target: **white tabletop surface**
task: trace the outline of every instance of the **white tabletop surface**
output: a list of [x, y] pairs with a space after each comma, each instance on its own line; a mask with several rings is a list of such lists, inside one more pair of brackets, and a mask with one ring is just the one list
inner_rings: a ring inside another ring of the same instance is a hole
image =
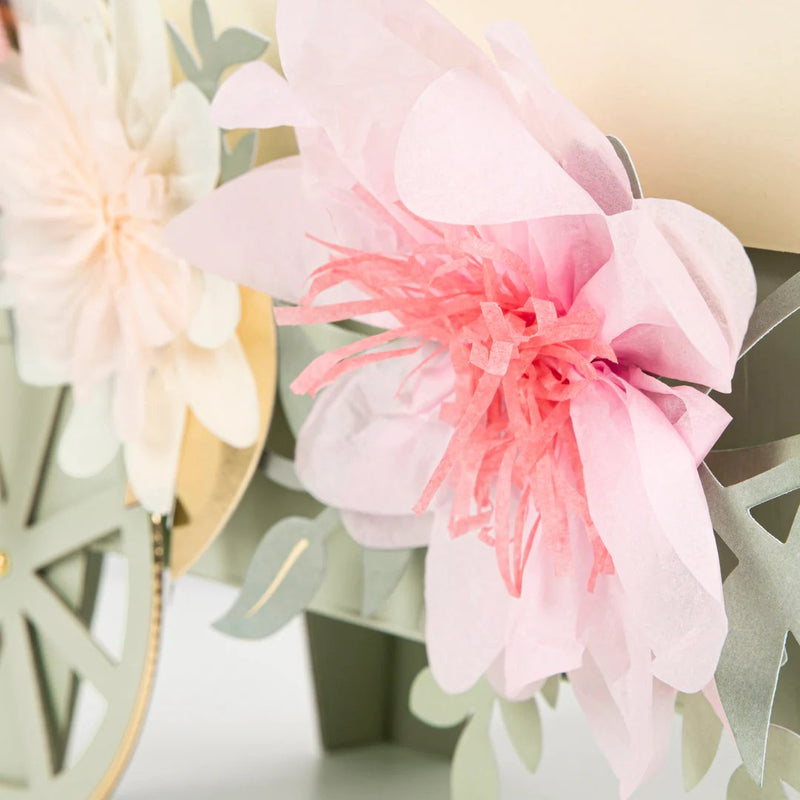
[[[235, 641], [214, 631], [210, 624], [228, 608], [236, 593], [230, 588], [189, 576], [172, 589], [168, 600], [162, 652], [152, 708], [138, 750], [113, 800], [363, 800], [380, 797], [384, 800], [448, 800], [448, 764], [442, 759], [388, 746], [323, 755], [318, 744], [314, 704], [302, 620], [296, 620], [269, 640], [254, 642]], [[596, 748], [568, 687], [561, 695], [556, 712], [543, 707], [544, 755], [539, 772], [531, 777], [519, 763], [499, 723], [493, 729], [505, 800], [571, 800], [576, 798], [617, 799], [615, 779]], [[635, 794], [635, 800], [724, 800], [726, 782], [738, 763], [733, 746], [726, 740], [710, 774], [689, 796], [683, 793], [680, 770], [680, 722], [676, 721], [669, 761], [659, 778]], [[113, 603], [105, 602], [100, 624], [114, 625]]]

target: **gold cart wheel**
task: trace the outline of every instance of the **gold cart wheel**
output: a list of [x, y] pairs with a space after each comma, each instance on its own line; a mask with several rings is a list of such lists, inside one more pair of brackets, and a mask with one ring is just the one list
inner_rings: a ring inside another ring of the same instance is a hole
[[[0, 320], [0, 472], [2, 490], [0, 494], [0, 800], [100, 800], [110, 795], [131, 754], [141, 728], [150, 695], [159, 641], [164, 547], [161, 529], [141, 510], [123, 507], [124, 480], [119, 463], [91, 481], [74, 481], [61, 474], [54, 462], [54, 446], [66, 416], [68, 400], [62, 392], [25, 387], [16, 380], [11, 349]], [[92, 623], [103, 610], [104, 594], [99, 592], [104, 565], [112, 565], [113, 588], [123, 591], [123, 619], [111, 621], [119, 636], [116, 650], [100, 641]], [[94, 700], [94, 729], [78, 730], [80, 699], [88, 695]]]

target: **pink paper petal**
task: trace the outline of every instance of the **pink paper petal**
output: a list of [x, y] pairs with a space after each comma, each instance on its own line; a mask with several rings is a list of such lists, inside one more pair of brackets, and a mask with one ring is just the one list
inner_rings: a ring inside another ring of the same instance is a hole
[[651, 218], [661, 234], [677, 254], [718, 323], [729, 346], [728, 370], [733, 372], [756, 300], [756, 288], [755, 277], [749, 257], [738, 239], [721, 223], [697, 209], [679, 201], [656, 199], [637, 200], [636, 206]]
[[608, 381], [596, 381], [572, 401], [572, 420], [582, 461], [590, 513], [604, 544], [608, 548], [629, 604], [654, 655], [653, 675], [684, 692], [698, 692], [712, 678], [727, 631], [718, 556], [706, 502], [691, 451], [657, 406], [635, 388], [622, 389]]
[[502, 622], [519, 601], [510, 596], [498, 571], [493, 550], [473, 536], [464, 536], [454, 539], [449, 535], [447, 514], [437, 514], [426, 561], [425, 598], [426, 616], [426, 642], [431, 669], [439, 685], [448, 693], [461, 693], [472, 687], [482, 676], [499, 655], [505, 643], [506, 632]]
[[406, 115], [421, 91], [444, 71], [455, 66], [488, 69], [488, 59], [448, 21], [422, 0], [294, 0], [278, 5], [277, 28], [283, 68], [295, 95], [326, 131], [335, 148], [359, 182], [389, 202], [397, 198], [391, 169], [398, 136]]
[[586, 595], [586, 586], [592, 562], [592, 553], [585, 535], [572, 536], [574, 571], [571, 575], [557, 576], [553, 556], [548, 550], [543, 537], [539, 536], [535, 541], [525, 572], [521, 600], [512, 606], [506, 634], [506, 687], [512, 697], [524, 692], [525, 687], [555, 675], [580, 667], [585, 647], [581, 617]]
[[400, 549], [428, 547], [434, 518], [433, 514], [415, 515], [417, 514], [390, 516], [391, 515], [366, 514], [349, 510], [341, 510], [341, 517], [344, 525], [350, 535], [364, 547], [379, 549]]
[[297, 302], [302, 294], [305, 281], [309, 274], [327, 259], [327, 250], [306, 236], [308, 231], [324, 239], [330, 238], [329, 224], [321, 210], [309, 206], [302, 180], [299, 158], [293, 156], [256, 169], [225, 185], [170, 222], [165, 229], [165, 240], [174, 252], [198, 268], [267, 293], [279, 299]]
[[407, 515], [411, 513], [445, 447], [452, 429], [437, 419], [432, 402], [427, 413], [422, 413], [428, 395], [446, 392], [448, 376], [434, 365], [419, 373], [420, 388], [412, 381], [398, 394], [401, 384], [418, 362], [411, 358], [398, 358], [366, 367], [341, 380], [321, 395], [299, 434], [296, 455], [296, 469], [301, 481], [315, 497], [332, 506], [374, 515]]
[[399, 196], [412, 212], [430, 220], [462, 225], [499, 224], [547, 216], [599, 213], [599, 208], [589, 194], [567, 174], [526, 128], [498, 90], [476, 75], [465, 70], [452, 70], [431, 85], [420, 97], [409, 114], [397, 148], [395, 174]]
[[528, 129], [570, 176], [590, 194], [605, 213], [612, 214], [631, 209], [633, 199], [628, 176], [619, 158], [605, 135], [579, 110], [554, 88], [543, 69], [530, 40], [522, 28], [513, 22], [505, 21], [493, 24], [485, 35], [519, 105], [519, 114]]
[[634, 386], [640, 389], [652, 402], [656, 404], [682, 438], [694, 456], [695, 463], [699, 465], [720, 437], [731, 421], [730, 414], [706, 394], [690, 386], [683, 385], [672, 387], [661, 381], [638, 370], [630, 370], [625, 379]]
[[661, 768], [667, 753], [670, 732], [674, 717], [675, 690], [654, 679], [651, 670], [651, 653], [626, 608], [627, 602], [616, 585], [607, 583], [600, 591], [605, 595], [594, 607], [595, 611], [590, 622], [589, 647], [581, 667], [569, 672], [570, 683], [583, 710], [599, 746], [608, 759], [620, 782], [620, 793], [623, 800]]
[[216, 124], [223, 129], [254, 128], [271, 128], [279, 126], [311, 127], [317, 124], [295, 96], [284, 78], [267, 63], [255, 61], [243, 66], [224, 82], [215, 96], [212, 107], [212, 115]]
[[603, 335], [612, 345], [619, 359], [659, 375], [712, 387], [721, 391], [729, 391], [731, 374], [730, 347], [713, 312], [683, 263], [648, 215], [638, 210], [616, 215], [608, 219], [615, 249], [613, 258], [589, 280], [578, 295], [575, 306], [599, 309], [604, 315]]

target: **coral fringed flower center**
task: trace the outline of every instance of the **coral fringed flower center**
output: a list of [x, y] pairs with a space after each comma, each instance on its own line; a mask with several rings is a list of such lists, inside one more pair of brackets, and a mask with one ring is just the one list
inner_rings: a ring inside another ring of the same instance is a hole
[[[567, 312], [540, 286], [525, 261], [504, 247], [482, 239], [475, 229], [467, 237], [420, 246], [403, 258], [328, 246], [339, 255], [316, 271], [300, 307], [276, 309], [280, 325], [329, 323], [376, 312], [390, 312], [400, 325], [319, 357], [293, 383], [294, 392], [313, 394], [346, 373], [373, 362], [424, 352], [425, 356], [411, 374], [444, 352], [448, 352], [455, 377], [453, 394], [441, 406], [441, 417], [454, 428], [448, 447], [413, 510], [422, 514], [445, 483], [455, 492], [449, 526], [453, 538], [477, 530], [482, 541], [494, 547], [501, 573], [511, 595], [520, 596], [524, 571], [535, 537], [543, 536], [558, 576], [574, 573], [569, 524], [577, 514], [591, 542], [594, 558], [588, 588], [593, 590], [598, 574], [613, 574], [613, 563], [593, 524], [586, 499], [580, 455], [570, 416], [570, 402], [599, 376], [598, 365], [616, 361], [613, 350], [600, 339], [601, 319], [591, 310]], [[311, 305], [322, 292], [345, 283], [365, 294], [367, 299], [316, 307]], [[428, 355], [431, 342], [439, 346]]]

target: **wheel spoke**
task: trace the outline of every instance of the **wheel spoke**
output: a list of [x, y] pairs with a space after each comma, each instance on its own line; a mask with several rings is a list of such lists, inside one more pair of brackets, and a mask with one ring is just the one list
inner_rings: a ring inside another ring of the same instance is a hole
[[17, 427], [15, 436], [26, 438], [15, 440], [11, 445], [10, 459], [4, 456], [4, 463], [13, 464], [13, 470], [9, 469], [5, 475], [9, 509], [17, 522], [24, 525], [30, 516], [40, 482], [42, 469], [52, 442], [57, 415], [63, 394], [63, 390], [46, 390], [38, 389], [26, 395], [26, 425]]
[[82, 503], [50, 517], [45, 521], [37, 524], [30, 529], [27, 544], [27, 557], [29, 568], [35, 571], [43, 568], [105, 537], [119, 528], [122, 505], [122, 496], [117, 488], [97, 495]]
[[26, 592], [25, 603], [38, 632], [44, 636], [46, 641], [54, 646], [80, 677], [88, 681], [106, 698], [110, 697], [115, 686], [115, 664], [111, 659], [93, 639], [90, 632], [83, 624], [49, 588], [40, 579], [32, 579]]
[[52, 754], [43, 700], [37, 678], [38, 672], [26, 620], [20, 615], [16, 615], [5, 622], [4, 629], [5, 640], [4, 645], [5, 657], [9, 659], [9, 666], [17, 709], [17, 721], [21, 738], [24, 748], [30, 788], [34, 789], [46, 783], [53, 774]]

